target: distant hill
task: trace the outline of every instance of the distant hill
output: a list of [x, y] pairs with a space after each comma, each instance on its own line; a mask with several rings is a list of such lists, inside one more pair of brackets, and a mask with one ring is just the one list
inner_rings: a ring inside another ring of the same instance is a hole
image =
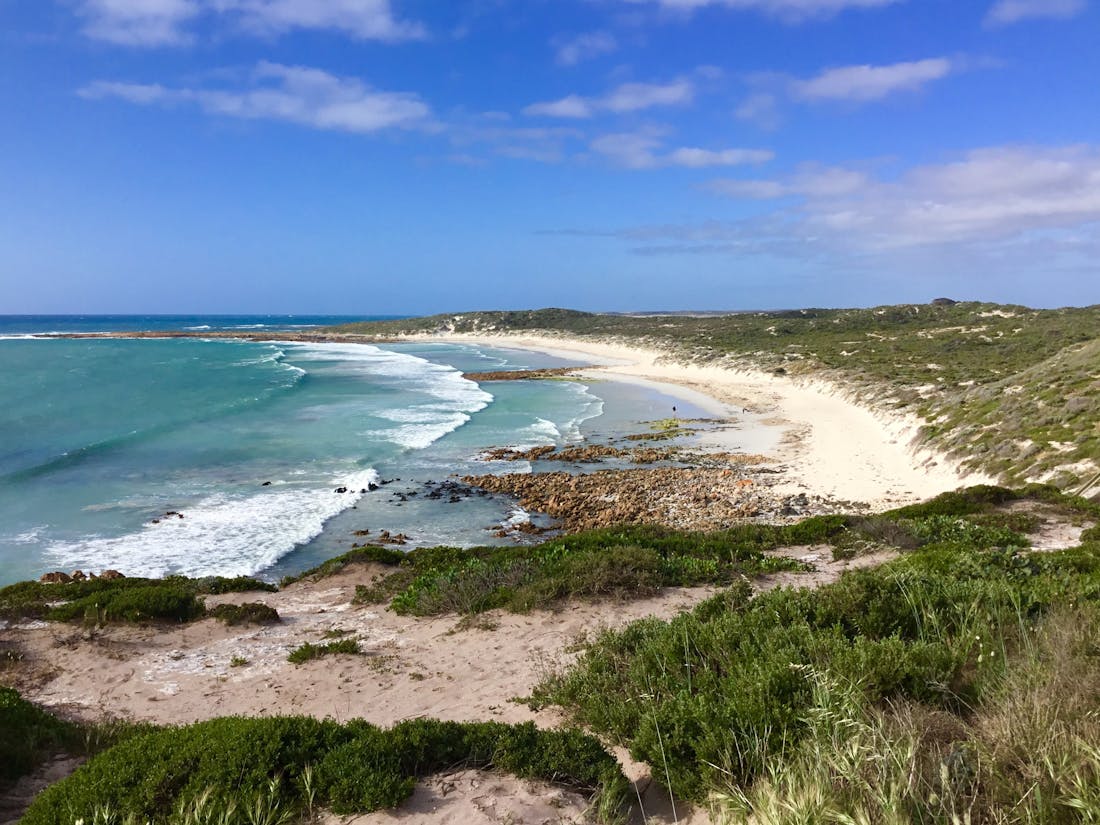
[[921, 434], [926, 443], [947, 451], [968, 467], [998, 474], [1008, 484], [1028, 479], [1050, 481], [1070, 490], [1079, 489], [1100, 474], [1100, 306], [1039, 311], [1021, 306], [939, 300], [929, 304], [910, 304], [862, 309], [810, 309], [713, 315], [676, 313], [645, 315], [596, 314], [557, 308], [525, 311], [475, 312], [342, 326], [337, 330], [384, 337], [415, 334], [544, 332], [548, 334], [614, 340], [626, 344], [667, 350], [685, 362], [776, 371], [795, 377], [811, 375], [832, 381], [860, 402], [882, 409], [911, 411], [927, 423]]

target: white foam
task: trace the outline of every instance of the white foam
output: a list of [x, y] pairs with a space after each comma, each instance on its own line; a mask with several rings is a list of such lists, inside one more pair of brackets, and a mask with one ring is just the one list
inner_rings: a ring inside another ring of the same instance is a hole
[[[178, 572], [187, 576], [221, 575], [225, 576], [254, 575], [321, 533], [326, 522], [358, 501], [361, 490], [378, 481], [378, 473], [371, 468], [336, 478], [323, 488], [316, 487], [273, 490], [244, 497], [216, 494], [184, 510], [184, 518], [164, 517], [158, 524], [148, 523], [139, 531], [119, 537], [90, 537], [75, 543], [55, 543], [45, 549], [44, 556], [60, 568], [118, 569], [128, 574], [156, 577]], [[350, 491], [340, 495], [333, 490], [342, 485]]]
[[33, 544], [37, 542], [44, 531], [48, 529], [48, 525], [39, 525], [20, 533], [4, 537], [2, 543], [21, 544]]
[[585, 406], [578, 415], [566, 422], [563, 433], [566, 441], [574, 443], [584, 441], [584, 436], [580, 427], [584, 422], [602, 415], [604, 411], [604, 400], [592, 394], [587, 386], [582, 384], [570, 384], [569, 386], [582, 397]]
[[402, 426], [374, 431], [371, 436], [383, 439], [411, 449], [424, 449], [471, 420], [469, 415], [460, 412], [446, 415], [436, 414], [431, 423], [406, 424]]
[[377, 415], [402, 426], [374, 431], [365, 435], [392, 442], [408, 449], [423, 449], [467, 423], [473, 414], [487, 407], [494, 397], [476, 383], [467, 379], [455, 368], [435, 363], [414, 355], [385, 350], [370, 344], [321, 344], [290, 345], [294, 361], [322, 360], [332, 362], [325, 367], [325, 371], [370, 377], [397, 378], [400, 390], [423, 398], [399, 408], [383, 410]]
[[502, 526], [510, 526], [514, 527], [531, 522], [531, 517], [530, 513], [522, 508], [518, 506], [511, 511], [508, 519], [504, 521]]
[[199, 325], [197, 326], [186, 327], [185, 329], [189, 331], [203, 331], [212, 329], [211, 325]]

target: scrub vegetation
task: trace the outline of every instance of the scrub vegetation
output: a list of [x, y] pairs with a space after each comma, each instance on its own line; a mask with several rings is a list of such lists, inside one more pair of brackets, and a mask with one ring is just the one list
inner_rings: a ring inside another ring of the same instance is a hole
[[534, 692], [533, 705], [557, 705], [572, 719], [649, 764], [677, 796], [714, 805], [720, 821], [744, 823], [1094, 823], [1100, 811], [1100, 580], [1100, 545], [1094, 528], [1077, 548], [1047, 553], [1026, 550], [1020, 536], [996, 521], [997, 507], [1030, 495], [1094, 519], [1098, 506], [1080, 499], [1061, 499], [1047, 487], [1022, 493], [987, 487], [944, 496], [879, 517], [898, 526], [900, 558], [877, 568], [846, 573], [838, 582], [815, 589], [779, 589], [751, 598], [735, 588], [670, 621], [644, 620], [591, 638], [576, 663], [547, 678]]
[[[65, 583], [21, 582], [0, 589], [0, 619], [17, 620], [35, 619], [64, 622], [78, 620], [97, 625], [113, 622], [135, 623], [150, 622], [188, 622], [200, 619], [208, 614], [201, 596], [240, 592], [271, 592], [277, 589], [274, 585], [246, 577], [231, 578], [213, 577], [195, 579], [176, 576], [163, 579], [126, 578], [108, 579], [101, 578]], [[240, 618], [246, 614], [244, 608], [215, 607], [214, 615], [228, 621], [231, 614]]]
[[310, 822], [324, 809], [347, 815], [398, 806], [411, 794], [417, 778], [464, 766], [504, 771], [522, 778], [542, 779], [592, 796], [600, 821], [612, 821], [623, 808], [629, 786], [617, 763], [595, 738], [575, 730], [542, 731], [532, 724], [462, 723], [415, 719], [385, 730], [357, 719], [344, 724], [304, 717], [280, 717], [260, 719], [224, 718], [182, 727], [163, 728], [132, 737], [92, 758], [69, 777], [43, 791], [20, 821], [22, 825], [55, 825], [80, 822], [107, 825], [206, 825], [245, 825]]
[[603, 315], [556, 309], [521, 312], [480, 312], [343, 326], [338, 331], [383, 337], [426, 332], [492, 333], [517, 331], [586, 337], [667, 350], [686, 362], [766, 370], [795, 379], [811, 376], [828, 380], [871, 405], [915, 413], [927, 424], [922, 434], [927, 443], [948, 452], [971, 468], [985, 470], [1015, 485], [1029, 479], [1051, 481], [1068, 490], [1085, 486], [1100, 473], [1100, 307], [1042, 310], [982, 303], [885, 306], [871, 309], [816, 309], [712, 315], [671, 314], [647, 316]]

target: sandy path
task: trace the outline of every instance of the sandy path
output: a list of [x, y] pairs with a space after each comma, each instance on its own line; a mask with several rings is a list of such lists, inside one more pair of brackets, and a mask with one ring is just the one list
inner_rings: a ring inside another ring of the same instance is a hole
[[823, 382], [750, 371], [677, 363], [665, 352], [573, 338], [514, 334], [429, 336], [434, 340], [533, 350], [600, 365], [585, 372], [593, 378], [672, 384], [692, 394], [685, 398], [717, 414], [746, 419], [746, 424], [776, 424], [784, 429], [784, 438], [774, 458], [787, 463], [787, 481], [775, 488], [780, 492], [805, 492], [836, 499], [865, 502], [877, 509], [923, 500], [959, 486], [994, 482], [989, 476], [962, 473], [955, 462], [933, 451], [912, 449], [920, 422], [913, 416], [875, 411], [846, 399], [839, 388]]

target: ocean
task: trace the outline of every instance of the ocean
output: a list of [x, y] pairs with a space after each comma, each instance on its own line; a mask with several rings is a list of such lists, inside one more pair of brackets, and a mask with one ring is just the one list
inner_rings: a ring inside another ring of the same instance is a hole
[[[0, 584], [31, 578], [48, 571], [117, 569], [128, 575], [254, 575], [270, 579], [298, 572], [349, 549], [361, 531], [406, 533], [411, 547], [515, 543], [495, 536], [498, 525], [535, 518], [505, 498], [472, 495], [429, 497], [430, 486], [467, 473], [531, 471], [525, 463], [484, 462], [478, 458], [487, 448], [600, 441], [669, 415], [674, 404], [685, 417], [707, 413], [659, 390], [616, 382], [519, 381], [478, 384], [463, 377], [464, 372], [562, 366], [579, 363], [527, 351], [430, 341], [382, 346], [279, 342], [279, 333], [364, 318], [294, 316], [0, 316]], [[41, 339], [34, 333], [153, 330], [157, 329], [271, 331], [271, 342], [189, 339]]]

